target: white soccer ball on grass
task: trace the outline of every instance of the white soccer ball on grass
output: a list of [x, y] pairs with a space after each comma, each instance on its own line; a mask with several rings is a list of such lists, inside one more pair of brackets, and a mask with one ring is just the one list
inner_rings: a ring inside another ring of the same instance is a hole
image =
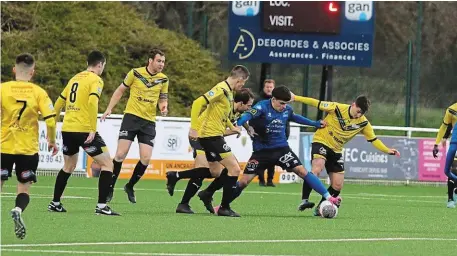
[[338, 207], [330, 202], [331, 201], [325, 200], [327, 201], [324, 201], [320, 204], [319, 209], [320, 216], [324, 218], [335, 218], [338, 214]]

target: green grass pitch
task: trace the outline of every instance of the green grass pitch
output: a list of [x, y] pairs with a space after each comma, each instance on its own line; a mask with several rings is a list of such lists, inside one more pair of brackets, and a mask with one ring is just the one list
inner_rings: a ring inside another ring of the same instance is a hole
[[[14, 237], [14, 228], [9, 211], [14, 205], [16, 180], [9, 180], [2, 194], [1, 211], [1, 255], [12, 255], [208, 255], [370, 255], [454, 255], [457, 248], [457, 209], [446, 209], [446, 189], [442, 187], [347, 185], [342, 192], [343, 201], [337, 219], [325, 219], [312, 216], [311, 211], [299, 212], [297, 208], [301, 197], [301, 184], [279, 185], [275, 188], [259, 187], [257, 183], [252, 183], [232, 205], [233, 209], [241, 214], [242, 218], [228, 218], [215, 216], [206, 212], [197, 196], [190, 203], [196, 214], [192, 215], [175, 214], [175, 209], [180, 200], [187, 181], [179, 181], [174, 197], [170, 197], [165, 188], [165, 181], [141, 180], [136, 188], [137, 205], [129, 203], [122, 188], [126, 181], [119, 179], [111, 207], [123, 215], [119, 217], [94, 215], [94, 210], [97, 200], [97, 179], [71, 177], [62, 201], [68, 213], [52, 213], [47, 211], [47, 206], [52, 198], [55, 177], [39, 177], [39, 182], [32, 187], [30, 203], [23, 216], [27, 229], [27, 236], [23, 241]], [[220, 203], [221, 193], [215, 195], [215, 202]], [[318, 201], [317, 193], [313, 192], [311, 200]]]

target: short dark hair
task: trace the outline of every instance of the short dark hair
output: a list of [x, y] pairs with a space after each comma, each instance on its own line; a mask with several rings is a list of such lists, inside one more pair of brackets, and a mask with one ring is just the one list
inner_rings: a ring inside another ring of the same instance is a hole
[[149, 58], [154, 59], [155, 59], [155, 57], [157, 54], [161, 56], [165, 56], [165, 53], [161, 50], [157, 48], [154, 48], [150, 50], [149, 54]]
[[359, 95], [355, 101], [356, 106], [360, 108], [363, 113], [367, 112], [371, 104], [370, 100], [364, 95]]
[[285, 86], [284, 85], [280, 85], [280, 86], [274, 88], [272, 92], [272, 97], [273, 97], [279, 100], [285, 101], [287, 102], [291, 100], [291, 93], [289, 89]]
[[242, 102], [243, 104], [247, 104], [250, 99], [254, 99], [254, 95], [250, 89], [248, 88], [242, 88], [242, 89], [235, 91], [234, 102]]
[[233, 78], [239, 78], [246, 79], [250, 76], [250, 72], [249, 71], [245, 66], [241, 65], [236, 65], [236, 66], [232, 68], [230, 76]]
[[19, 54], [16, 58], [16, 64], [21, 64], [27, 67], [31, 67], [35, 62], [34, 57], [29, 53], [21, 53], [23, 54]]
[[88, 66], [92, 66], [91, 67], [95, 66], [100, 63], [105, 63], [106, 61], [106, 59], [104, 55], [99, 51], [95, 50], [91, 52], [90, 52], [87, 58], [87, 60]]

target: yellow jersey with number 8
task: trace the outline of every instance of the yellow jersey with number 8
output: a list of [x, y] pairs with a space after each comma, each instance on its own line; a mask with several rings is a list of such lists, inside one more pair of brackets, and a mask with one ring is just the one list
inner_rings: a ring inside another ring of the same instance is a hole
[[100, 97], [104, 84], [102, 79], [95, 73], [88, 71], [84, 71], [77, 74], [70, 80], [60, 96], [65, 102], [65, 114], [63, 122], [62, 131], [69, 132], [76, 132], [87, 133], [96, 131], [96, 127], [92, 127], [90, 120], [97, 119], [97, 113], [91, 113], [89, 107], [89, 97]]

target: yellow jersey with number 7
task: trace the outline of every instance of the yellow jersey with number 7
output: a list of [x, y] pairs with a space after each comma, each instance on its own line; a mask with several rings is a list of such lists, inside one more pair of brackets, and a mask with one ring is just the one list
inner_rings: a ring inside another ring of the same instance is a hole
[[38, 120], [41, 115], [46, 121], [46, 119], [55, 117], [55, 111], [51, 100], [45, 90], [33, 83], [24, 81], [12, 81], [1, 84], [1, 153], [20, 155], [33, 155], [39, 152], [38, 142], [39, 140], [39, 127]]

